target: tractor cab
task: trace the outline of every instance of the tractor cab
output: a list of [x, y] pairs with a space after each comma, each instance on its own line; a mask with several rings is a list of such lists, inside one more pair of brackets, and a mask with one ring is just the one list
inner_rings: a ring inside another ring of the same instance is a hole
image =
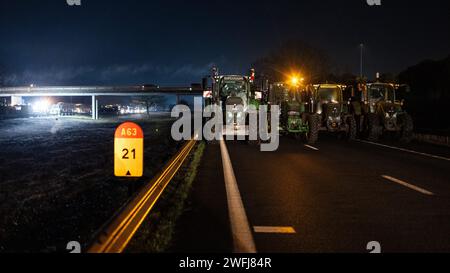
[[312, 86], [312, 91], [314, 95], [315, 109], [315, 113], [322, 114], [328, 110], [328, 108], [335, 108], [340, 112], [343, 106], [347, 103], [344, 99], [344, 91], [347, 87], [343, 85], [333, 84], [318, 84]]
[[379, 116], [379, 118], [385, 119], [387, 125], [386, 129], [391, 130], [395, 130], [396, 123], [394, 119], [396, 118], [397, 114], [403, 113], [402, 104], [403, 106], [403, 101], [397, 94], [397, 90], [401, 87], [398, 85], [386, 83], [374, 83], [372, 84], [368, 84], [365, 93], [365, 101], [367, 106], [367, 112], [372, 113], [377, 113]]
[[213, 87], [213, 91], [216, 96], [224, 114], [224, 122], [227, 124], [232, 124], [236, 126], [236, 127], [244, 124], [251, 94], [251, 89], [249, 79], [244, 76], [231, 75], [227, 76], [220, 76], [216, 78], [216, 82]]
[[371, 84], [367, 84], [366, 89], [364, 93], [364, 102], [370, 106], [370, 112], [373, 113], [377, 110], [375, 108], [381, 104], [388, 104], [392, 106], [400, 106], [401, 102], [397, 100], [396, 95], [396, 87], [394, 84], [382, 83], [373, 83]]
[[356, 124], [355, 117], [349, 112], [349, 105], [351, 96], [348, 91], [347, 86], [339, 84], [330, 84], [327, 83], [323, 84], [317, 84], [308, 86], [307, 89], [313, 94], [314, 102], [312, 111], [320, 116], [320, 124], [321, 122], [320, 130], [336, 133], [344, 133], [347, 139], [353, 140], [356, 136]]
[[222, 109], [224, 126], [223, 131], [224, 135], [235, 135], [240, 136], [245, 135], [249, 135], [249, 131], [248, 124], [250, 105], [253, 105], [258, 110], [261, 98], [261, 93], [254, 89], [254, 70], [251, 70], [251, 76], [237, 75], [219, 75], [217, 68], [213, 68], [212, 83], [212, 88], [206, 100], [205, 98], [205, 105], [217, 105]]
[[317, 122], [318, 118], [311, 111], [312, 96], [303, 86], [296, 84], [288, 84], [283, 82], [279, 82], [270, 85], [269, 96], [270, 105], [279, 105], [281, 111], [280, 115], [281, 121], [281, 128], [283, 133], [294, 135], [297, 138], [301, 138], [309, 144], [313, 144], [318, 140]]
[[284, 108], [293, 115], [297, 115], [300, 116], [300, 114], [305, 112], [309, 112], [309, 106], [312, 99], [311, 94], [307, 92], [304, 88], [298, 86], [294, 86], [281, 82], [271, 84], [270, 89], [270, 96], [269, 100], [271, 104], [277, 104], [280, 106], [280, 110]]

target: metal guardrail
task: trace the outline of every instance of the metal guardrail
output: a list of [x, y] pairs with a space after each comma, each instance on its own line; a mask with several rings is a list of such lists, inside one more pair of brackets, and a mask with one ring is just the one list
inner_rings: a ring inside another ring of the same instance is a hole
[[103, 231], [102, 230], [88, 250], [88, 253], [122, 253], [153, 207], [160, 197], [169, 183], [178, 171], [195, 145], [196, 140], [194, 139], [186, 143], [183, 147], [169, 162], [164, 168], [162, 172], [158, 175], [149, 183], [139, 193]]
[[429, 134], [421, 134], [417, 133], [415, 134], [414, 135], [414, 139], [421, 142], [429, 143], [437, 145], [446, 146], [450, 146], [450, 137], [446, 136], [442, 136]]

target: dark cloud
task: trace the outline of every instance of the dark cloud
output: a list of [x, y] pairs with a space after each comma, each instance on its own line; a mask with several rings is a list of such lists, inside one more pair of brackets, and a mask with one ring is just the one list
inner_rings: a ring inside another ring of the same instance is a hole
[[209, 70], [208, 65], [217, 64], [225, 73], [245, 73], [253, 62], [272, 49], [291, 39], [302, 39], [314, 46], [324, 49], [333, 60], [337, 70], [358, 73], [359, 69], [359, 43], [365, 43], [365, 70], [369, 76], [378, 72], [397, 72], [424, 59], [440, 59], [450, 54], [450, 2], [442, 0], [414, 1], [401, 0], [391, 1], [383, 0], [381, 7], [371, 7], [363, 0], [334, 1], [330, 0], [284, 0], [272, 1], [266, 0], [232, 1], [206, 0], [176, 1], [108, 0], [82, 1], [82, 7], [69, 7], [64, 0], [42, 0], [38, 1], [16, 0], [0, 0], [0, 60], [4, 65], [9, 83], [21, 83], [36, 82], [62, 84], [87, 84], [104, 83], [113, 84], [132, 83], [187, 84], [198, 81]]
[[52, 67], [43, 69], [27, 70], [18, 73], [6, 74], [5, 79], [6, 85], [27, 85], [31, 84], [44, 85], [90, 84], [106, 84], [110, 83], [131, 84], [145, 84], [147, 79], [156, 79], [151, 83], [159, 84], [163, 83], [184, 84], [190, 84], [189, 79], [197, 79], [197, 81], [209, 73], [210, 69], [214, 65], [213, 61], [202, 65], [187, 64], [180, 66], [173, 66], [149, 64], [136, 65], [134, 64], [117, 64], [105, 67], [82, 66], [77, 68], [63, 67]]

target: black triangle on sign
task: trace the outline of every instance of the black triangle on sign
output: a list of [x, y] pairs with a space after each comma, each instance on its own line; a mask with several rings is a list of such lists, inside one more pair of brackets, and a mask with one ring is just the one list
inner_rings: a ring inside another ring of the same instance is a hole
[[131, 174], [129, 170], [126, 175], [127, 176], [131, 176]]

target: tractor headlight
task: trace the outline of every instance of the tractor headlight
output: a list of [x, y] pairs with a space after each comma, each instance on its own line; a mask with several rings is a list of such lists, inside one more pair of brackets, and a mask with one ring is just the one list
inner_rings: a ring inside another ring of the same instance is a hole
[[233, 121], [233, 113], [231, 112], [227, 112], [226, 117], [226, 122], [229, 123]]
[[394, 118], [394, 119], [397, 118], [397, 113], [395, 112], [387, 112], [385, 116], [386, 116], [387, 119]]
[[341, 117], [339, 116], [335, 117], [331, 116], [328, 117], [329, 121], [334, 122], [338, 122], [338, 124], [341, 120]]

